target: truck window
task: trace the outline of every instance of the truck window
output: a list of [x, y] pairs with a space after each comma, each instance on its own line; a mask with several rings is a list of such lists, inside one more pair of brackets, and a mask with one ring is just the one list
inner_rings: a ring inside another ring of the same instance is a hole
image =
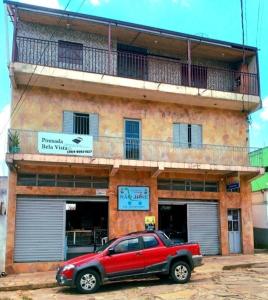
[[158, 244], [158, 243], [157, 239], [153, 236], [147, 235], [148, 236], [143, 236], [144, 247], [145, 249], [150, 248], [156, 247]]

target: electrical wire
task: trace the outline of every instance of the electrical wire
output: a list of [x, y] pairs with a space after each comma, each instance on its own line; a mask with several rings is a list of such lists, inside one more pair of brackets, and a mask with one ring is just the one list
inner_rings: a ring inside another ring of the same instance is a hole
[[[10, 117], [6, 123], [4, 124], [3, 129], [0, 133], [0, 137], [4, 132], [6, 127], [15, 115], [18, 112], [22, 105], [25, 98], [23, 98], [29, 87], [31, 91], [32, 86], [30, 86], [30, 83], [34, 75], [38, 65], [40, 62], [48, 46], [48, 44], [43, 50], [37, 62], [33, 71], [30, 76], [29, 80], [28, 80], [26, 85], [21, 94], [18, 101], [12, 111]], [[68, 0], [68, 1], [63, 11], [66, 11], [70, 4], [72, 0]], [[58, 26], [62, 20], [64, 16], [65, 15], [61, 15], [59, 18], [57, 23], [56, 26]], [[56, 29], [51, 35], [48, 41], [51, 41], [54, 36], [56, 32]], [[86, 1], [84, 0], [81, 2], [83, 3]], [[82, 5], [80, 5], [79, 9], [80, 9]]]

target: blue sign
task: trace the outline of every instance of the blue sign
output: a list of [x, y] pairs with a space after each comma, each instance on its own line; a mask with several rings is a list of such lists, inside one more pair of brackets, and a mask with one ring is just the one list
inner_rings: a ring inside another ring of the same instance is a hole
[[119, 186], [118, 189], [118, 210], [138, 210], [145, 211], [149, 210], [149, 200], [150, 198], [149, 187], [140, 186]]
[[240, 188], [240, 184], [238, 183], [230, 183], [232, 184], [228, 184], [226, 185], [227, 191], [234, 190], [235, 189], [239, 189]]

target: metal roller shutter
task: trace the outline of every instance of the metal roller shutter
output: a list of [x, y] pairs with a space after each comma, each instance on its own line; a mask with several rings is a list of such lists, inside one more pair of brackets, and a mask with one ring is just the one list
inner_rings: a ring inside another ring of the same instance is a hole
[[202, 254], [209, 255], [215, 255], [219, 254], [220, 250], [219, 235], [219, 222], [218, 203], [213, 202], [209, 203], [207, 202], [203, 203], [199, 202], [195, 203], [189, 203], [188, 201], [187, 205], [188, 235], [188, 241], [195, 241], [200, 243]]
[[14, 258], [15, 262], [54, 261], [64, 260], [65, 228], [65, 201], [58, 199], [17, 198], [16, 219], [15, 248]]

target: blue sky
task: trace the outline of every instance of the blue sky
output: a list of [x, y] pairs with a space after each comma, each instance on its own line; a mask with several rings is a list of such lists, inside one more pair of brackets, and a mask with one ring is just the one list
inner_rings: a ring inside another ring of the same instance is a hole
[[[67, 10], [77, 11], [80, 6], [80, 12], [152, 26], [192, 34], [238, 43], [242, 43], [240, 8], [240, 0], [134, 0], [72, 0]], [[251, 46], [257, 46], [259, 49], [259, 57], [261, 81], [261, 96], [263, 100], [263, 109], [251, 114], [250, 137], [250, 145], [260, 147], [268, 144], [268, 36], [267, 32], [268, 28], [268, 0], [243, 0], [245, 11], [245, 43]], [[2, 47], [0, 47], [0, 133], [3, 129], [3, 125], [8, 121], [9, 105], [11, 96], [9, 79], [7, 69], [7, 58], [6, 47], [2, 46], [7, 44], [5, 35], [1, 33], [0, 38]], [[48, 6], [56, 8], [64, 8], [69, 0], [24, 0], [22, 2], [44, 6]], [[0, 137], [0, 162], [4, 157], [4, 147], [5, 141], [3, 133]], [[3, 3], [1, 4], [0, 15], [0, 28], [5, 28]], [[9, 34], [8, 34], [10, 42], [12, 37], [11, 33], [12, 24], [8, 21]], [[2, 171], [0, 165], [0, 176]]]

